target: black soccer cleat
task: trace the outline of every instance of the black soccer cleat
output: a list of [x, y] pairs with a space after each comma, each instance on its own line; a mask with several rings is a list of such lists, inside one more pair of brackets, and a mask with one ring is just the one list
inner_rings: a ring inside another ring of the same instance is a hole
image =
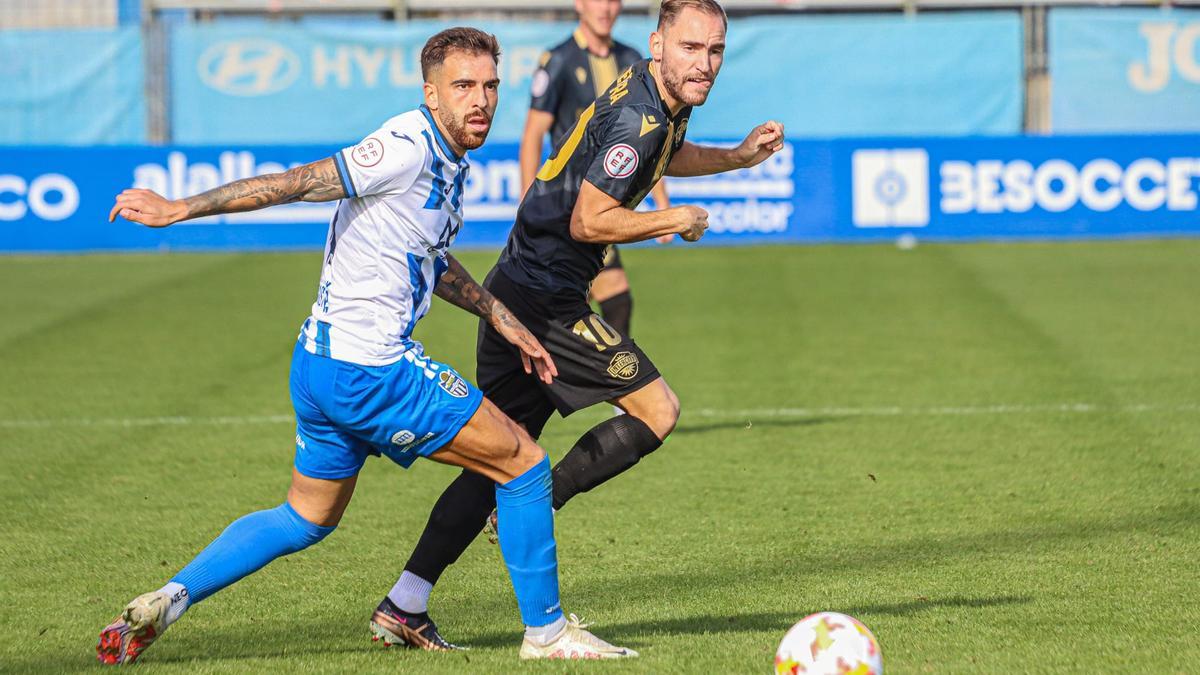
[[429, 651], [447, 651], [464, 649], [445, 640], [440, 634], [435, 624], [425, 612], [417, 614], [405, 612], [396, 606], [389, 598], [385, 597], [375, 611], [370, 622], [373, 641], [382, 642], [385, 647], [397, 645]]

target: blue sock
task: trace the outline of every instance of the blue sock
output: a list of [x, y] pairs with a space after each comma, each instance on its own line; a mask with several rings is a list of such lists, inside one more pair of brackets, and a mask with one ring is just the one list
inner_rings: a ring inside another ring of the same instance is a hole
[[187, 590], [189, 604], [194, 604], [256, 571], [275, 559], [301, 550], [320, 541], [336, 528], [316, 525], [305, 520], [286, 502], [275, 508], [251, 513], [233, 522], [210, 544], [171, 580], [184, 586]]
[[496, 484], [496, 497], [500, 548], [511, 578], [524, 624], [531, 627], [547, 625], [560, 619], [563, 615], [559, 600], [556, 553], [551, 505], [551, 474], [549, 458], [544, 458], [541, 462], [507, 484]]

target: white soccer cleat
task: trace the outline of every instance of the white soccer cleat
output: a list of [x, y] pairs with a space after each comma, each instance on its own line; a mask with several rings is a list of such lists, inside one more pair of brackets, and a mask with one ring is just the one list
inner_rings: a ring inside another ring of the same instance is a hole
[[555, 638], [545, 645], [537, 645], [528, 638], [525, 639], [520, 650], [520, 659], [604, 659], [637, 657], [638, 653], [632, 649], [617, 647], [597, 637], [585, 629], [589, 625], [584, 623], [575, 615], [571, 614], [566, 626]]
[[161, 635], [164, 629], [164, 619], [171, 605], [171, 598], [165, 592], [155, 591], [140, 595], [128, 604], [119, 616], [101, 632], [97, 648], [97, 657], [103, 663], [112, 665], [132, 663]]

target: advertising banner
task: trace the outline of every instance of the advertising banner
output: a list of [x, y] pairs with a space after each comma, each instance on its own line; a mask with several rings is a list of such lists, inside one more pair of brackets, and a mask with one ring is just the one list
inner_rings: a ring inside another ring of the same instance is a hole
[[[887, 240], [907, 234], [931, 240], [1171, 236], [1200, 234], [1200, 135], [1161, 136], [906, 138], [787, 142], [783, 150], [754, 168], [714, 176], [666, 179], [674, 204], [694, 203], [708, 210], [710, 228], [700, 245]], [[268, 146], [132, 147], [106, 148], [0, 148], [0, 251], [187, 250], [248, 250], [322, 247], [332, 204], [291, 204], [258, 211], [185, 222], [162, 230], [106, 220], [116, 194], [130, 186], [150, 188], [170, 198], [182, 198], [240, 178], [279, 171], [332, 154], [338, 146]], [[491, 247], [503, 245], [519, 204], [520, 186], [516, 144], [491, 143], [470, 154], [471, 169], [464, 191], [466, 225], [458, 237], [457, 246]]]
[[1052, 124], [1055, 132], [1082, 133], [1109, 132], [1179, 132], [1200, 130], [1200, 10], [1174, 9], [1170, 10], [1123, 8], [1057, 8], [1050, 10], [1049, 35], [1050, 72], [1052, 79]]
[[[766, 118], [780, 119], [794, 134], [822, 137], [892, 134], [1013, 134], [1021, 130], [1023, 96], [1020, 24], [1016, 12], [966, 12], [949, 15], [830, 17], [813, 16], [736, 19], [731, 22], [724, 64], [709, 102], [692, 118], [692, 133], [710, 138], [739, 137]], [[233, 143], [353, 143], [392, 116], [423, 101], [419, 55], [426, 38], [451, 23], [309, 20], [294, 23], [234, 21], [176, 25], [171, 32], [171, 125], [174, 142], [188, 144]], [[495, 34], [502, 45], [500, 102], [490, 140], [517, 141], [524, 126], [531, 80], [543, 51], [569, 37], [574, 23], [474, 21], [470, 24]], [[653, 20], [630, 16], [618, 21], [614, 36], [646, 54]]]

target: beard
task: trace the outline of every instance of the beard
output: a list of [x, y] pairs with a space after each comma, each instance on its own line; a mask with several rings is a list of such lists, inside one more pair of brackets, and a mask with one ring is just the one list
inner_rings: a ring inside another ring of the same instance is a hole
[[688, 81], [702, 77], [697, 75], [687, 75], [676, 72], [670, 68], [664, 58], [662, 62], [661, 74], [663, 79], [663, 86], [672, 97], [688, 106], [698, 106], [704, 104], [711, 89], [695, 86], [687, 87]]
[[465, 150], [473, 150], [482, 146], [490, 129], [490, 124], [488, 128], [481, 132], [468, 129], [466, 125], [466, 116], [482, 115], [490, 122], [491, 118], [482, 112], [472, 111], [462, 118], [458, 118], [451, 112], [442, 107], [439, 111], [439, 116], [454, 142]]

